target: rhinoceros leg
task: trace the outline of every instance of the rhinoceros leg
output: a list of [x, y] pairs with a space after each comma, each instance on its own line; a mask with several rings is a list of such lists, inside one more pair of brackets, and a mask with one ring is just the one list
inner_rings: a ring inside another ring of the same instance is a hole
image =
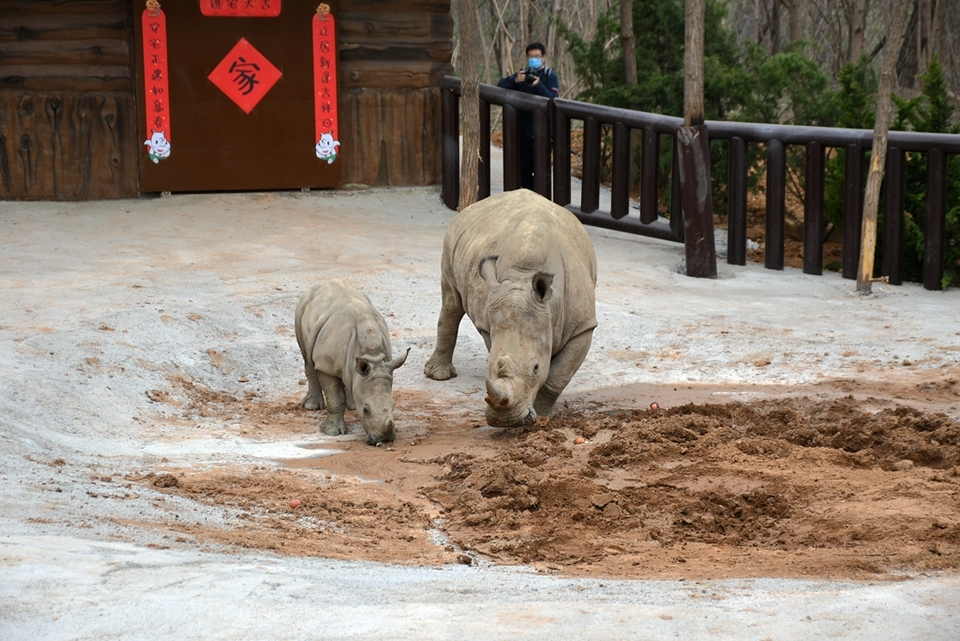
[[552, 357], [549, 373], [544, 385], [540, 388], [534, 403], [534, 408], [538, 416], [551, 416], [554, 406], [559, 396], [577, 371], [588, 353], [591, 344], [593, 331], [592, 329], [573, 338], [556, 354]]
[[344, 418], [345, 392], [342, 380], [338, 377], [319, 372], [320, 383], [326, 398], [327, 415], [321, 423], [320, 430], [325, 434], [333, 436], [348, 433]]
[[313, 367], [312, 363], [305, 362], [304, 370], [308, 385], [308, 391], [302, 401], [302, 406], [308, 410], [320, 410], [324, 409], [325, 405], [317, 370]]
[[441, 282], [442, 305], [437, 327], [437, 341], [435, 349], [424, 368], [425, 375], [436, 380], [446, 380], [457, 375], [456, 370], [452, 363], [452, 359], [457, 340], [459, 325], [465, 313], [460, 294], [452, 284], [442, 277]]

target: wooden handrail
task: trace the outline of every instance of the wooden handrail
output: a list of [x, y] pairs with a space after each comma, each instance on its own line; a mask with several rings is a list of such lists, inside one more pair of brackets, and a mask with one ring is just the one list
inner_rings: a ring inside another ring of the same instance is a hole
[[[675, 134], [684, 121], [670, 116], [561, 99], [549, 99], [484, 84], [480, 84], [481, 114], [487, 130], [481, 149], [480, 198], [489, 196], [489, 108], [493, 103], [504, 107], [504, 190], [519, 188], [518, 148], [514, 141], [517, 111], [533, 112], [538, 127], [536, 176], [549, 176], [549, 136], [542, 135], [549, 118], [554, 120], [553, 201], [568, 208], [586, 224], [689, 244], [698, 240], [685, 238], [679, 207], [681, 199]], [[785, 161], [787, 145], [804, 145], [806, 153], [804, 209], [804, 273], [821, 274], [825, 228], [824, 205], [825, 149], [845, 149], [842, 277], [855, 280], [859, 260], [865, 154], [873, 147], [873, 130], [716, 121], [705, 122], [710, 140], [729, 143], [728, 206], [728, 263], [742, 265], [746, 263], [747, 146], [752, 143], [766, 145], [767, 197], [765, 267], [783, 270], [786, 181]], [[946, 171], [948, 156], [960, 154], [960, 134], [889, 131], [881, 272], [894, 284], [902, 284], [903, 225], [905, 152], [923, 153], [928, 156], [926, 219], [923, 287], [938, 290], [944, 273], [946, 202]], [[459, 137], [456, 103], [461, 80], [448, 76], [441, 81], [444, 98], [444, 203], [456, 209], [459, 192], [459, 160], [447, 156], [457, 154]], [[614, 163], [611, 212], [599, 211], [599, 134], [603, 125], [612, 126]], [[674, 161], [669, 225], [658, 214], [659, 156], [661, 134], [674, 139]], [[571, 205], [570, 126], [575, 119], [584, 122], [583, 180], [580, 206]], [[629, 217], [629, 170], [631, 129], [642, 131], [640, 219]], [[536, 191], [550, 198], [550, 186], [537, 180]], [[447, 110], [447, 96], [454, 106]]]

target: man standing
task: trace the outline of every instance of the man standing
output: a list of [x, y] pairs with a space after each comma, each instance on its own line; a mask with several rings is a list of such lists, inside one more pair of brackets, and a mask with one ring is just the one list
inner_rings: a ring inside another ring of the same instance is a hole
[[[523, 69], [501, 79], [498, 83], [499, 87], [517, 90], [531, 94], [551, 98], [557, 97], [559, 93], [559, 80], [557, 74], [545, 65], [545, 46], [538, 42], [532, 42], [526, 48], [526, 65]], [[521, 187], [533, 190], [534, 156], [534, 137], [533, 114], [521, 111], [519, 115], [520, 155]]]

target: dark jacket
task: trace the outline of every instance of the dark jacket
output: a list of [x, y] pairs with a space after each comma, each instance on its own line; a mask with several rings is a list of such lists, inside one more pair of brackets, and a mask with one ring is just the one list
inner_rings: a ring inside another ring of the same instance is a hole
[[[535, 71], [531, 71], [529, 75], [537, 75], [541, 80], [535, 87], [528, 83], [517, 83], [516, 73], [501, 79], [498, 83], [498, 87], [517, 90], [526, 93], [551, 98], [559, 97], [559, 80], [557, 74], [548, 67], [544, 67]], [[532, 113], [521, 111], [519, 115], [519, 131], [521, 138], [532, 138], [534, 134]]]

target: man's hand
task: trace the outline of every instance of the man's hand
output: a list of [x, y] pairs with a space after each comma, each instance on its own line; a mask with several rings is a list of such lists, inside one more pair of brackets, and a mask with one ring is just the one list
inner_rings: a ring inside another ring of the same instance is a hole
[[516, 73], [516, 84], [523, 84], [526, 80], [526, 75], [524, 70], [521, 70]]
[[536, 87], [540, 83], [540, 79], [539, 76], [534, 76], [534, 79], [532, 83], [532, 87]]

